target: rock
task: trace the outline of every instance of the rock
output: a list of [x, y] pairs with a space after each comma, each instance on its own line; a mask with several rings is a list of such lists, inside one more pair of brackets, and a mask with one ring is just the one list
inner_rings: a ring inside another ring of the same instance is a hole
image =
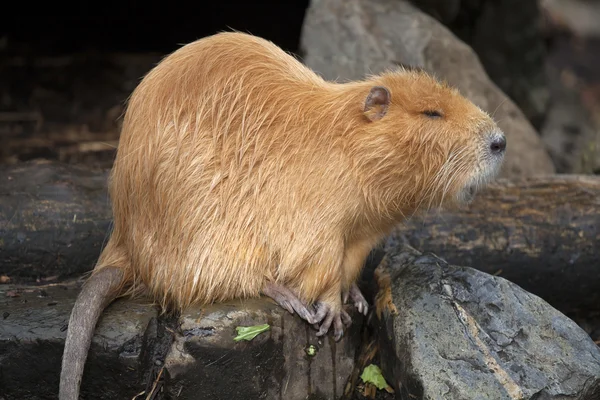
[[[44, 286], [0, 285], [0, 395], [8, 399], [31, 400], [57, 398], [61, 363], [69, 316], [81, 284], [80, 282], [67, 282], [63, 284]], [[118, 301], [109, 306], [99, 322], [92, 343], [82, 382], [81, 396], [86, 399], [130, 399], [145, 388], [143, 376], [148, 370], [143, 361], [149, 340], [147, 330], [154, 324], [157, 313], [155, 308], [141, 302]]]
[[[232, 302], [188, 310], [178, 320], [157, 315], [157, 310], [143, 298], [137, 301], [122, 299], [113, 302], [105, 311], [98, 324], [84, 371], [81, 396], [87, 400], [130, 399], [144, 392], [144, 400], [157, 381], [156, 390], [179, 400], [204, 398], [213, 400], [228, 399], [337, 399], [341, 397], [354, 367], [355, 352], [360, 341], [362, 317], [353, 312], [353, 324], [341, 341], [336, 344], [329, 336], [318, 340], [313, 329], [304, 322], [266, 299]], [[68, 318], [82, 282], [67, 282], [50, 286], [32, 286], [0, 285], [0, 399], [39, 400], [57, 397], [61, 363]], [[260, 334], [251, 341], [234, 342], [235, 326], [248, 326], [269, 323], [270, 330]], [[312, 358], [305, 352], [310, 345], [315, 345], [316, 353]]]
[[[581, 103], [579, 94], [574, 90], [557, 85], [553, 89], [556, 93], [549, 109], [548, 116], [541, 129], [542, 138], [545, 143], [554, 162], [558, 173], [569, 174], [593, 174], [600, 171], [600, 126], [595, 126], [594, 122]], [[558, 72], [551, 75], [558, 80]]]
[[569, 30], [579, 36], [600, 37], [600, 25], [598, 21], [600, 17], [600, 2], [591, 0], [540, 0], [540, 5], [549, 19], [554, 21], [555, 24], [562, 26], [565, 30]]
[[425, 14], [409, 3], [399, 0], [312, 0], [306, 15], [301, 38], [301, 47], [305, 64], [327, 79], [336, 80], [358, 79], [369, 73], [378, 73], [385, 69], [395, 67], [398, 63], [422, 67], [456, 87], [468, 98], [492, 115], [507, 135], [507, 156], [501, 177], [527, 176], [554, 173], [554, 166], [537, 133], [519, 109], [489, 78], [474, 51], [433, 18]]
[[398, 398], [435, 399], [453, 400], [458, 399], [597, 399], [600, 394], [600, 350], [585, 332], [569, 319], [538, 297], [527, 292], [507, 280], [481, 272], [473, 268], [450, 265], [431, 253], [423, 254], [407, 246], [399, 246], [390, 250], [376, 272], [381, 284], [377, 304], [377, 311], [381, 317], [377, 322], [382, 369], [386, 378], [396, 391]]
[[[565, 37], [555, 39], [553, 52], [549, 60], [548, 73], [551, 79], [552, 102], [545, 122], [540, 131], [542, 137], [556, 166], [557, 173], [586, 174], [600, 174], [600, 110], [598, 101], [600, 92], [600, 85], [594, 83], [595, 77], [585, 74], [585, 66], [594, 64], [600, 61], [598, 50], [600, 46], [600, 40], [595, 43], [588, 40], [583, 40], [580, 48], [573, 49], [572, 39]], [[595, 52], [592, 46], [596, 47]]]

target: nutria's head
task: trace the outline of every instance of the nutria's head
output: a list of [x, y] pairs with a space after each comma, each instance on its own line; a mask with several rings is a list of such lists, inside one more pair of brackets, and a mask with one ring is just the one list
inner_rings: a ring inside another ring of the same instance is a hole
[[506, 137], [489, 115], [464, 97], [456, 90], [421, 71], [403, 69], [372, 78], [362, 87], [361, 100], [364, 106], [360, 134], [361, 151], [370, 158], [371, 183], [382, 187], [392, 201], [405, 208], [405, 212], [415, 211], [423, 205], [427, 207], [469, 202], [477, 191], [497, 175], [502, 165], [506, 146]]

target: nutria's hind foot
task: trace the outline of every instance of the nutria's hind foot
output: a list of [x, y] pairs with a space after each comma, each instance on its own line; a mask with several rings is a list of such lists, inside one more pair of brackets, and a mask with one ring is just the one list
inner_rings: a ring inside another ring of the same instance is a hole
[[336, 307], [331, 305], [326, 302], [317, 302], [316, 304], [317, 312], [315, 317], [318, 322], [313, 326], [320, 331], [316, 332], [316, 336], [323, 336], [328, 332], [332, 324], [334, 329], [334, 337], [335, 341], [339, 341], [343, 335], [344, 331], [344, 324], [347, 328], [351, 324], [352, 320], [348, 313], [342, 308], [337, 309]]
[[358, 287], [356, 283], [353, 283], [349, 290], [344, 297], [344, 303], [346, 303], [349, 297], [353, 302], [355, 306], [359, 312], [366, 316], [368, 312], [369, 306], [367, 301], [362, 293]]
[[264, 287], [262, 291], [263, 294], [273, 299], [278, 304], [292, 314], [296, 313], [310, 324], [313, 324], [317, 322], [314, 311], [294, 293], [289, 289], [284, 286], [272, 283], [267, 283]]

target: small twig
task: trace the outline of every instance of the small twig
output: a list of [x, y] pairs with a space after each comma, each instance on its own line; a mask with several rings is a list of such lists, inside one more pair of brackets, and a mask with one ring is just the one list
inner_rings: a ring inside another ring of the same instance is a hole
[[146, 398], [146, 400], [152, 400], [155, 396], [155, 391], [164, 369], [164, 365], [160, 370], [153, 384], [152, 388], [150, 392]]
[[133, 400], [135, 400], [140, 396], [146, 393], [144, 392], [146, 391], [143, 391], [135, 395], [132, 399]]

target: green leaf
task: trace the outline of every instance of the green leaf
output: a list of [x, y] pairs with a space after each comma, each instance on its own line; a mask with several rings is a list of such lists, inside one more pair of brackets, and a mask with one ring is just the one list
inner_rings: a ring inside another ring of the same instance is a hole
[[380, 368], [373, 364], [368, 365], [370, 366], [365, 367], [361, 375], [361, 379], [366, 383], [370, 383], [377, 387], [379, 390], [387, 388], [389, 386], [382, 374]]
[[249, 341], [255, 338], [257, 335], [270, 329], [270, 324], [262, 324], [264, 325], [259, 325], [244, 327], [239, 327], [241, 326], [236, 327], [237, 335], [234, 339], [237, 343], [238, 341], [245, 340]]

